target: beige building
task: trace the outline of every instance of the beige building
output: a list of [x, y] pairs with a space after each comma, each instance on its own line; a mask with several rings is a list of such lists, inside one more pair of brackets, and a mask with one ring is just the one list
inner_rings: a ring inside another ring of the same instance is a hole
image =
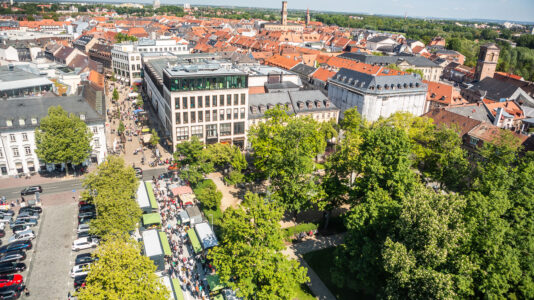
[[475, 74], [475, 80], [480, 81], [487, 77], [493, 78], [496, 68], [498, 61], [500, 50], [494, 43], [492, 43], [480, 47], [480, 49], [476, 67]]

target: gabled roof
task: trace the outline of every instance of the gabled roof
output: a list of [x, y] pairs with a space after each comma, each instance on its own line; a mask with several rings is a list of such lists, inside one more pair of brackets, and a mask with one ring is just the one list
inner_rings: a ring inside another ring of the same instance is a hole
[[500, 80], [489, 77], [487, 77], [482, 80], [478, 82], [473, 83], [469, 90], [478, 90], [487, 92], [485, 97], [495, 101], [498, 101], [503, 98], [508, 98], [512, 96], [519, 88], [511, 84], [504, 82]]
[[481, 121], [463, 116], [445, 109], [436, 109], [430, 111], [423, 115], [423, 117], [427, 117], [432, 119], [434, 123], [438, 126], [446, 126], [451, 127], [455, 126], [460, 131], [458, 135], [462, 136], [468, 133], [472, 129], [476, 126], [482, 123]]
[[386, 40], [389, 39], [393, 41], [393, 39], [392, 39], [388, 36], [376, 36], [372, 38], [367, 40], [367, 42], [371, 42], [378, 43]]
[[312, 78], [320, 80], [326, 83], [328, 79], [329, 79], [335, 75], [336, 73], [336, 72], [322, 68], [318, 68], [316, 71], [316, 72], [313, 73]]
[[291, 71], [304, 76], [309, 76], [314, 73], [317, 69], [313, 67], [300, 63], [298, 64], [292, 68], [291, 67]]
[[276, 66], [284, 69], [289, 70], [298, 64], [299, 64], [299, 61], [291, 59], [281, 55], [275, 54], [275, 55], [265, 60], [265, 64]]

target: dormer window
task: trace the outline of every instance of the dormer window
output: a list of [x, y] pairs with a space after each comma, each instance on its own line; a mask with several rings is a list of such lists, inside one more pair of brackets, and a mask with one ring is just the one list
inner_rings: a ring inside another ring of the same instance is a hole
[[37, 123], [37, 118], [31, 118], [31, 121], [32, 125], [36, 125]]
[[12, 127], [13, 126], [12, 121], [13, 120], [6, 120], [6, 126], [8, 127]]
[[327, 100], [325, 102], [325, 107], [328, 108], [330, 107], [330, 102], [331, 101]]
[[315, 102], [316, 108], [321, 108], [321, 101], [317, 100]]
[[85, 114], [80, 114], [80, 120], [84, 121], [85, 119]]
[[259, 107], [255, 106], [250, 107], [252, 108], [252, 112], [253, 114], [257, 114], [258, 112], [258, 108]]
[[306, 100], [307, 108], [310, 109], [312, 108], [312, 101], [308, 100], [307, 102]]
[[431, 95], [431, 98], [435, 98], [436, 96], [435, 92], [434, 94], [433, 92]]
[[22, 118], [19, 119], [19, 124], [20, 126], [24, 126], [25, 124], [25, 120]]

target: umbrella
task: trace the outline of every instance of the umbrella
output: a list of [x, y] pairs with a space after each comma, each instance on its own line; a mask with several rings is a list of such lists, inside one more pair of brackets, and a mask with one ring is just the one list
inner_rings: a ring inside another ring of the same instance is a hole
[[134, 110], [133, 113], [136, 114], [140, 112], [145, 111], [141, 108]]

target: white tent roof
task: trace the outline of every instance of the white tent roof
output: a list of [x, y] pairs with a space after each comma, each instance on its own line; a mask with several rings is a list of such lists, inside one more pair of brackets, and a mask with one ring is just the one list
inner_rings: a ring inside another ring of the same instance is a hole
[[142, 182], [141, 182], [138, 187], [137, 192], [136, 199], [138, 203], [140, 208], [149, 207], [150, 207], [150, 204], [147, 192], [145, 186], [146, 185]]
[[203, 222], [196, 225], [195, 226], [195, 230], [200, 241], [202, 245], [203, 249], [208, 249], [218, 245], [218, 242], [216, 237], [210, 226], [207, 222]]
[[145, 249], [145, 255], [148, 257], [152, 257], [158, 255], [163, 255], [163, 250], [161, 246], [159, 237], [158, 232], [156, 229], [150, 229], [152, 230], [147, 230], [142, 233], [144, 247]]

